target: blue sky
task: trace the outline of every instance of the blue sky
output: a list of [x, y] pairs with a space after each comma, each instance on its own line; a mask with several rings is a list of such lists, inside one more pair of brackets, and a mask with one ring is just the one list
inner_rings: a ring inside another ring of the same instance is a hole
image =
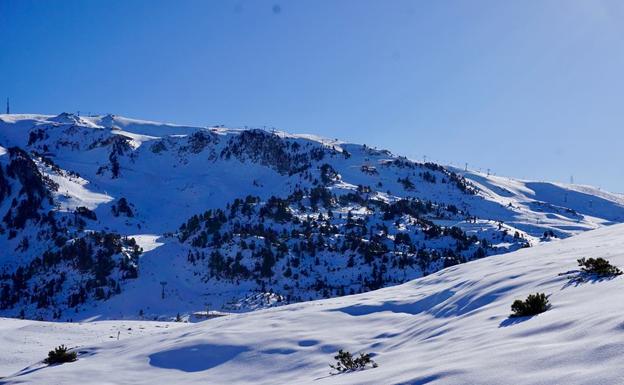
[[288, 131], [310, 133], [379, 146], [407, 156], [481, 168], [491, 168], [496, 174], [568, 182], [572, 174], [575, 181], [624, 192], [624, 27], [624, 2], [592, 0], [497, 0], [375, 1], [309, 0], [283, 1], [191, 1], [123, 0], [59, 1], [0, 0], [0, 99], [10, 95], [13, 112], [58, 113], [64, 111], [119, 114], [125, 116], [197, 125], [270, 126]]

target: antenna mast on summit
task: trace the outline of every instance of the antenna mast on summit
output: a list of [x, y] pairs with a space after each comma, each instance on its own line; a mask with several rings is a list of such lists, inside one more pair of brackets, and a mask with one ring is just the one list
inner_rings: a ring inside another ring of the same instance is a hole
[[10, 110], [9, 99], [7, 96], [6, 105], [6, 114], [10, 114]]

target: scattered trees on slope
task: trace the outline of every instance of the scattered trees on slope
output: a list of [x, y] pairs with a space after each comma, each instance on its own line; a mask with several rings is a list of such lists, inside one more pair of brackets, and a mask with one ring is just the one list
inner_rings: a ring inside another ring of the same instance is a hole
[[[326, 186], [318, 185], [311, 188], [297, 188], [286, 198], [270, 197], [263, 201], [258, 197], [250, 196], [232, 201], [224, 209], [214, 209], [192, 216], [180, 228], [177, 239], [191, 246], [187, 256], [188, 262], [197, 267], [205, 282], [212, 279], [236, 282], [243, 280], [255, 281], [259, 288], [268, 288], [289, 296], [307, 292], [314, 298], [356, 293], [398, 283], [425, 274], [472, 259], [483, 257], [495, 251], [487, 241], [465, 233], [461, 228], [436, 225], [432, 219], [439, 218], [462, 220], [471, 216], [454, 205], [443, 205], [411, 198], [387, 202], [378, 199], [368, 186], [360, 186], [355, 190], [337, 196]], [[343, 278], [336, 280], [312, 277], [330, 277], [340, 270], [344, 271]], [[525, 239], [515, 238], [511, 241], [522, 245]], [[290, 300], [303, 300], [295, 297]]]

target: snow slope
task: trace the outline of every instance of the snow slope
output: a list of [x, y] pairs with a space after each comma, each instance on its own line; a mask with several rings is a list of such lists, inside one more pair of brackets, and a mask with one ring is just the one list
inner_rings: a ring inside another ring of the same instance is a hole
[[46, 357], [51, 346], [58, 346], [62, 344], [69, 346], [79, 346], [87, 344], [100, 344], [116, 341], [119, 333], [119, 338], [124, 340], [158, 332], [162, 330], [185, 326], [181, 323], [171, 322], [139, 321], [107, 321], [78, 323], [62, 322], [48, 322], [24, 320], [9, 318], [0, 318], [0, 345], [3, 351], [0, 357], [0, 384], [3, 377], [16, 372], [32, 364], [34, 357]]
[[[295, 185], [307, 183], [298, 175], [281, 175], [269, 165], [253, 159], [219, 159], [218, 155], [228, 144], [228, 140], [250, 130], [182, 126], [127, 118], [113, 115], [85, 117], [64, 113], [57, 116], [37, 115], [0, 115], [0, 145], [5, 148], [16, 146], [44, 153], [64, 170], [79, 173], [81, 177], [58, 176], [48, 170], [44, 173], [62, 185], [56, 194], [70, 202], [63, 210], [80, 205], [94, 209], [99, 214], [104, 214], [114, 199], [125, 197], [136, 206], [136, 220], [120, 223], [109, 216], [97, 227], [109, 227], [121, 232], [128, 231], [127, 227], [139, 225], [153, 234], [173, 231], [192, 215], [209, 208], [223, 207], [235, 197], [244, 197], [249, 194], [268, 197], [272, 194], [283, 195], [291, 192]], [[405, 191], [395, 179], [410, 174], [391, 166], [393, 161], [409, 161], [388, 151], [321, 138], [313, 135], [296, 135], [279, 132], [265, 133], [302, 147], [310, 146], [342, 153], [347, 150], [351, 156], [325, 158], [341, 175], [343, 189], [364, 185], [384, 192], [391, 191], [390, 196], [408, 196], [435, 201], [448, 201], [466, 207], [471, 214], [481, 218], [517, 224], [532, 237], [538, 237], [547, 229], [553, 229], [563, 237], [603, 225], [624, 221], [624, 197], [591, 187], [517, 180], [447, 167], [452, 171], [463, 174], [480, 189], [476, 197], [462, 197], [439, 183], [417, 183], [414, 189]], [[111, 136], [126, 140], [131, 148], [119, 156], [120, 176], [112, 179], [106, 174]], [[371, 173], [363, 172], [362, 165], [371, 168]], [[182, 204], [172, 206], [173, 197]], [[40, 133], [41, 137], [31, 136], [33, 132]], [[383, 181], [383, 189], [375, 185]], [[208, 141], [198, 143], [198, 138]], [[0, 157], [7, 151], [0, 150]], [[564, 211], [571, 208], [575, 213]], [[418, 167], [423, 163], [413, 162]]]
[[[562, 183], [529, 181], [484, 174], [476, 171], [466, 171], [458, 169], [453, 169], [478, 187], [481, 194], [503, 205], [516, 208], [517, 217], [508, 219], [505, 223], [522, 228], [534, 223], [573, 233], [580, 230], [599, 227], [601, 225], [623, 222], [624, 218], [619, 210], [613, 210], [613, 204], [624, 205], [624, 196], [620, 194], [610, 193], [591, 186], [566, 184]], [[578, 214], [584, 216], [581, 221]], [[568, 221], [565, 225], [562, 221]]]
[[[85, 117], [64, 113], [57, 115], [0, 115], [0, 315], [45, 320], [139, 318], [139, 314], [165, 319], [210, 308], [239, 311], [365, 291], [408, 281], [456, 263], [511, 251], [624, 221], [624, 198], [592, 187], [516, 180], [415, 161], [376, 148], [306, 135], [219, 127], [193, 127], [125, 118], [113, 115]], [[312, 203], [312, 190], [327, 194], [327, 204]], [[273, 211], [281, 208], [289, 218], [278, 218]], [[216, 210], [221, 210], [223, 221], [213, 221]], [[247, 207], [235, 201], [252, 197]], [[193, 230], [181, 230], [196, 219]], [[161, 282], [167, 282], [163, 300]]]
[[[163, 384], [167, 383], [184, 384], [460, 384], [621, 384], [624, 374], [621, 359], [624, 348], [624, 290], [624, 277], [576, 284], [560, 274], [576, 269], [576, 259], [582, 257], [603, 257], [620, 267], [624, 266], [624, 224], [588, 232], [570, 238], [458, 265], [404, 284], [358, 295], [296, 304], [210, 320], [142, 337], [80, 347], [79, 361], [51, 368], [35, 363], [42, 355], [32, 356], [33, 366], [4, 379], [6, 384]], [[371, 352], [380, 367], [353, 373], [330, 375], [328, 366], [334, 353], [341, 348], [354, 352]], [[537, 291], [549, 294], [552, 308], [534, 318], [508, 319], [511, 303]]]

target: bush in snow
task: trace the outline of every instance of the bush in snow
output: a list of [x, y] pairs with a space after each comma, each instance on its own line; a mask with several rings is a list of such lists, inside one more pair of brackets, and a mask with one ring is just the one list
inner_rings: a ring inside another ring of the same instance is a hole
[[583, 273], [594, 275], [600, 278], [613, 277], [623, 274], [621, 270], [615, 266], [611, 265], [609, 261], [605, 259], [601, 258], [590, 258], [588, 259], [582, 258], [577, 260], [579, 266], [580, 266]]
[[539, 314], [545, 312], [550, 306], [548, 298], [544, 293], [537, 293], [535, 294], [530, 294], [525, 301], [519, 300], [515, 300], [511, 307], [512, 312], [511, 317], [518, 317], [531, 316]]
[[50, 365], [53, 364], [59, 364], [76, 361], [77, 357], [77, 353], [75, 352], [68, 351], [68, 348], [63, 345], [57, 347], [53, 350], [49, 351], [48, 356], [43, 362]]
[[336, 362], [335, 366], [330, 364], [330, 367], [340, 373], [355, 371], [364, 369], [369, 365], [375, 369], [378, 365], [371, 359], [371, 355], [367, 353], [360, 353], [359, 357], [354, 357], [350, 352], [341, 350], [340, 349], [338, 353], [334, 358]]

